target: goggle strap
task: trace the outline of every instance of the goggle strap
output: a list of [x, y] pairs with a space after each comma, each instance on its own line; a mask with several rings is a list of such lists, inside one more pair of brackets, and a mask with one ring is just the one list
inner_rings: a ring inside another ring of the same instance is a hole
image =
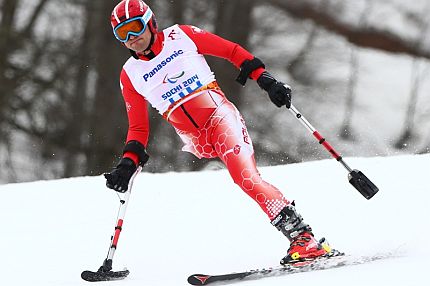
[[150, 20], [153, 15], [153, 13], [151, 9], [150, 9], [148, 5], [147, 9], [148, 8], [144, 15], [142, 17], [143, 22], [144, 22], [147, 26]]

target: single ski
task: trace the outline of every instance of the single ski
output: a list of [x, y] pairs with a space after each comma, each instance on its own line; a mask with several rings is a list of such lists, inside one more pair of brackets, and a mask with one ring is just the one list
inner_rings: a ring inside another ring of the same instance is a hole
[[105, 272], [100, 270], [96, 272], [90, 271], [83, 271], [81, 274], [81, 278], [86, 281], [91, 282], [108, 281], [121, 280], [127, 277], [129, 273], [129, 271], [128, 270], [118, 271], [109, 271]]
[[362, 256], [358, 257], [352, 256], [346, 256], [339, 252], [339, 255], [317, 258], [317, 259], [278, 266], [272, 268], [251, 270], [242, 272], [217, 275], [195, 274], [188, 277], [188, 283], [192, 285], [207, 285], [215, 282], [238, 281], [246, 279], [247, 280], [251, 280], [264, 278], [298, 273], [336, 268], [347, 266], [358, 265], [391, 257], [391, 254], [386, 254], [367, 256]]

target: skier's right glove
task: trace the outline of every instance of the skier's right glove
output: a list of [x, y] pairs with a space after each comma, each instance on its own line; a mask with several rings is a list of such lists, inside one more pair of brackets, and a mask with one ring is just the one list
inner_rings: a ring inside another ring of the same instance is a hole
[[118, 165], [109, 173], [105, 173], [104, 175], [106, 179], [106, 186], [111, 189], [115, 190], [115, 191], [123, 193], [127, 191], [130, 179], [135, 172], [137, 168], [136, 164], [131, 159], [127, 158], [122, 158]]
[[278, 107], [286, 106], [287, 108], [291, 108], [291, 88], [283, 83], [278, 81], [271, 75], [266, 71], [261, 74], [261, 76], [257, 80], [258, 85], [264, 90], [268, 92], [269, 97], [272, 102]]

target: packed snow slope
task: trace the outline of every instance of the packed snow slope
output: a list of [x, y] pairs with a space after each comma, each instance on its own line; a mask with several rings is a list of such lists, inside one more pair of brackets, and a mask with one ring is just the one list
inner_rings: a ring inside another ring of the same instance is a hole
[[[295, 199], [297, 208], [319, 237], [324, 235], [333, 246], [352, 255], [368, 255], [376, 253], [394, 253], [395, 257], [367, 264], [236, 283], [241, 286], [262, 285], [268, 286], [281, 285], [340, 285], [382, 285], [399, 286], [428, 285], [430, 216], [430, 155], [365, 158], [346, 158], [347, 164], [362, 171], [378, 185], [380, 192], [368, 202], [347, 181], [347, 172], [334, 159], [283, 166], [260, 168], [265, 179], [283, 190], [288, 199]], [[271, 226], [267, 218], [257, 205], [232, 182], [226, 170], [186, 173], [151, 174], [143, 173], [136, 178], [114, 262], [114, 269], [120, 270], [126, 267], [132, 272], [128, 278], [119, 282], [99, 282], [104, 285], [145, 286], [187, 285], [186, 278], [191, 273], [208, 273], [212, 274], [275, 266], [288, 249], [288, 241]], [[79, 277], [82, 270], [97, 270], [106, 255], [115, 223], [119, 201], [116, 193], [105, 188], [102, 176], [6, 185], [0, 186], [1, 201], [0, 216], [3, 223], [0, 239], [2, 249], [0, 263], [0, 285], [52, 286], [71, 285], [90, 285]]]

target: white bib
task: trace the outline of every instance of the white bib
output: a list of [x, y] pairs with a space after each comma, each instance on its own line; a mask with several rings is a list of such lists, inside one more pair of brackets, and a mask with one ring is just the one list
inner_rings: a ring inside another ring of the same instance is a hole
[[124, 69], [136, 91], [144, 97], [162, 115], [176, 102], [184, 98], [201, 87], [206, 85], [214, 81], [215, 77], [203, 56], [197, 52], [197, 48], [194, 42], [182, 31], [177, 24], [164, 30], [164, 45], [161, 52], [154, 58], [148, 61], [138, 60], [132, 57], [124, 64]]

